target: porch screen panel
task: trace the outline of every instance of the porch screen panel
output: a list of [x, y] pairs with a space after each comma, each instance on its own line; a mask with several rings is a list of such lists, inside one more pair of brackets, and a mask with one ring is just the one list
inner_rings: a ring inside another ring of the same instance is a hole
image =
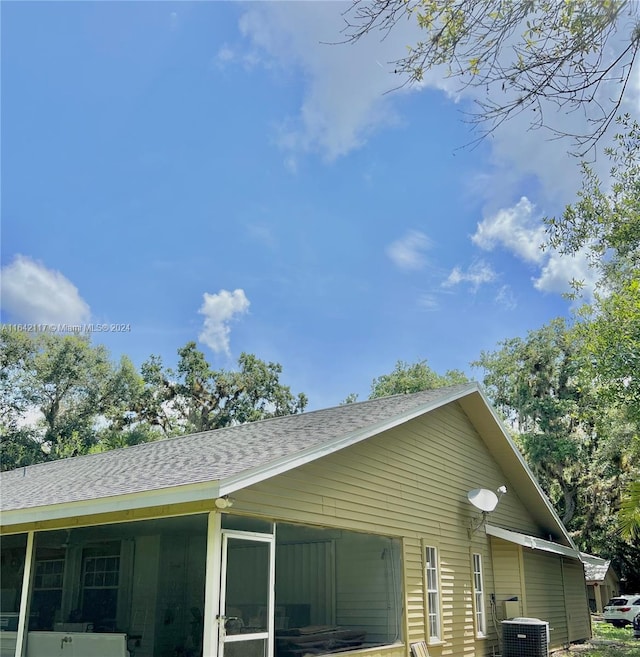
[[62, 609], [63, 591], [66, 563], [65, 559], [66, 555], [68, 532], [60, 530], [58, 531], [37, 533], [35, 537], [35, 552], [33, 584], [33, 589], [31, 595], [29, 625], [29, 630], [53, 631], [57, 623], [63, 620]]
[[[276, 549], [276, 599], [277, 611], [286, 616], [286, 605], [309, 604], [309, 623], [313, 625], [335, 625], [335, 548], [334, 541], [324, 541], [279, 544]], [[276, 627], [278, 622], [278, 612], [276, 616]]]
[[387, 538], [363, 534], [345, 532], [343, 538], [336, 542], [336, 578], [337, 584], [336, 623], [340, 626], [358, 628], [366, 631], [366, 643], [381, 645], [400, 640], [402, 634], [400, 610], [401, 606], [402, 589], [400, 561], [400, 543]]
[[3, 536], [0, 545], [0, 655], [13, 655], [15, 651], [22, 586], [25, 562], [27, 538], [26, 534]]
[[121, 541], [109, 541], [99, 545], [87, 547], [83, 551], [82, 580], [82, 613], [84, 618], [90, 620], [94, 625], [95, 631], [115, 631], [117, 624], [118, 596], [120, 581], [120, 559]]
[[269, 543], [229, 537], [227, 545], [226, 581], [225, 609], [223, 613], [229, 619], [225, 625], [227, 635], [249, 633], [264, 632], [268, 631], [269, 577], [269, 563], [270, 547]]

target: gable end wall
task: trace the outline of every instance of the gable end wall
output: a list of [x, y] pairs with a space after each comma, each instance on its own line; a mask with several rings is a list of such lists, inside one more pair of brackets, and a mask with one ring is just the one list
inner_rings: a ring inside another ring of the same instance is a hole
[[[444, 643], [428, 647], [431, 655], [479, 656], [489, 654], [498, 641], [491, 618], [490, 594], [502, 595], [504, 583], [496, 580], [494, 573], [495, 555], [491, 554], [489, 540], [482, 527], [470, 535], [469, 526], [479, 521], [479, 513], [468, 501], [466, 495], [470, 489], [482, 487], [495, 490], [504, 483], [509, 490], [491, 517], [492, 524], [516, 531], [542, 537], [542, 532], [517, 496], [517, 485], [502, 473], [458, 404], [451, 404], [396, 428], [306, 465], [235, 493], [234, 512], [243, 512], [285, 521], [341, 528], [402, 538], [405, 576], [406, 626], [409, 642], [425, 640], [425, 623], [422, 545], [436, 546], [440, 554]], [[488, 633], [488, 639], [476, 639], [474, 626], [471, 558], [473, 552], [483, 555]]]

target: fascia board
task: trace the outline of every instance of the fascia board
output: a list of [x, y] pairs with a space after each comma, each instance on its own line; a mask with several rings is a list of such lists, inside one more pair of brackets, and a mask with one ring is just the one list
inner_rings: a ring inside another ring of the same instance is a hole
[[488, 535], [535, 550], [539, 550], [553, 553], [579, 560], [581, 560], [579, 551], [557, 543], [494, 526], [486, 524], [485, 528]]
[[215, 481], [188, 485], [96, 499], [5, 511], [0, 514], [0, 526], [7, 528], [14, 525], [61, 519], [87, 516], [97, 514], [124, 511], [189, 502], [195, 502], [219, 497], [219, 482]]
[[366, 439], [396, 427], [409, 421], [479, 390], [478, 383], [472, 383], [464, 388], [388, 420], [365, 428], [295, 454], [278, 459], [267, 464], [243, 471], [220, 481], [220, 496], [226, 495], [299, 467], [358, 443]]

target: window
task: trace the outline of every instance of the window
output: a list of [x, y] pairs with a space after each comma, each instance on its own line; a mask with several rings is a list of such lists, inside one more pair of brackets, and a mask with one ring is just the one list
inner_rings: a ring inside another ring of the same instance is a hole
[[95, 623], [96, 631], [107, 631], [115, 629], [115, 624], [117, 609], [120, 561], [120, 541], [112, 541], [96, 546], [88, 547], [83, 550], [83, 568], [82, 572], [83, 598], [83, 616], [84, 620]]
[[486, 636], [486, 619], [484, 599], [484, 593], [482, 569], [482, 558], [480, 554], [473, 554], [473, 576], [474, 598], [474, 608], [475, 618], [476, 636]]
[[438, 558], [437, 549], [434, 547], [425, 547], [425, 574], [427, 597], [427, 621], [428, 639], [430, 643], [438, 642], [442, 639], [441, 628], [440, 597]]
[[33, 588], [30, 611], [29, 629], [33, 630], [50, 631], [54, 629], [54, 625], [61, 617], [63, 586], [65, 567], [65, 549], [46, 540], [37, 541], [33, 575]]
[[63, 585], [64, 559], [53, 559], [49, 560], [37, 561], [35, 565], [34, 590], [61, 590]]

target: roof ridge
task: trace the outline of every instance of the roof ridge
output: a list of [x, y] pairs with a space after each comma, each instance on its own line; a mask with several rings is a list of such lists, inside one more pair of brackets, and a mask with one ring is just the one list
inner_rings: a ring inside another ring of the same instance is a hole
[[374, 405], [395, 399], [421, 395], [430, 392], [469, 388], [477, 386], [477, 382], [471, 381], [463, 384], [456, 384], [439, 388], [432, 388], [410, 393], [403, 393], [348, 403], [342, 403], [327, 407], [303, 412], [271, 417], [244, 423], [172, 436], [163, 436], [153, 440], [103, 451], [65, 457], [19, 467], [2, 473], [4, 475], [22, 470], [31, 470], [57, 463], [66, 463], [73, 459], [75, 463], [79, 460], [83, 461], [90, 457], [94, 459], [106, 458], [113, 454], [148, 449], [153, 445], [160, 443], [167, 443], [189, 438], [196, 439], [202, 436], [208, 436], [219, 431], [226, 431], [241, 430], [247, 427], [259, 425], [301, 417], [307, 417], [344, 408], [346, 410], [352, 407], [361, 407], [365, 405]]

